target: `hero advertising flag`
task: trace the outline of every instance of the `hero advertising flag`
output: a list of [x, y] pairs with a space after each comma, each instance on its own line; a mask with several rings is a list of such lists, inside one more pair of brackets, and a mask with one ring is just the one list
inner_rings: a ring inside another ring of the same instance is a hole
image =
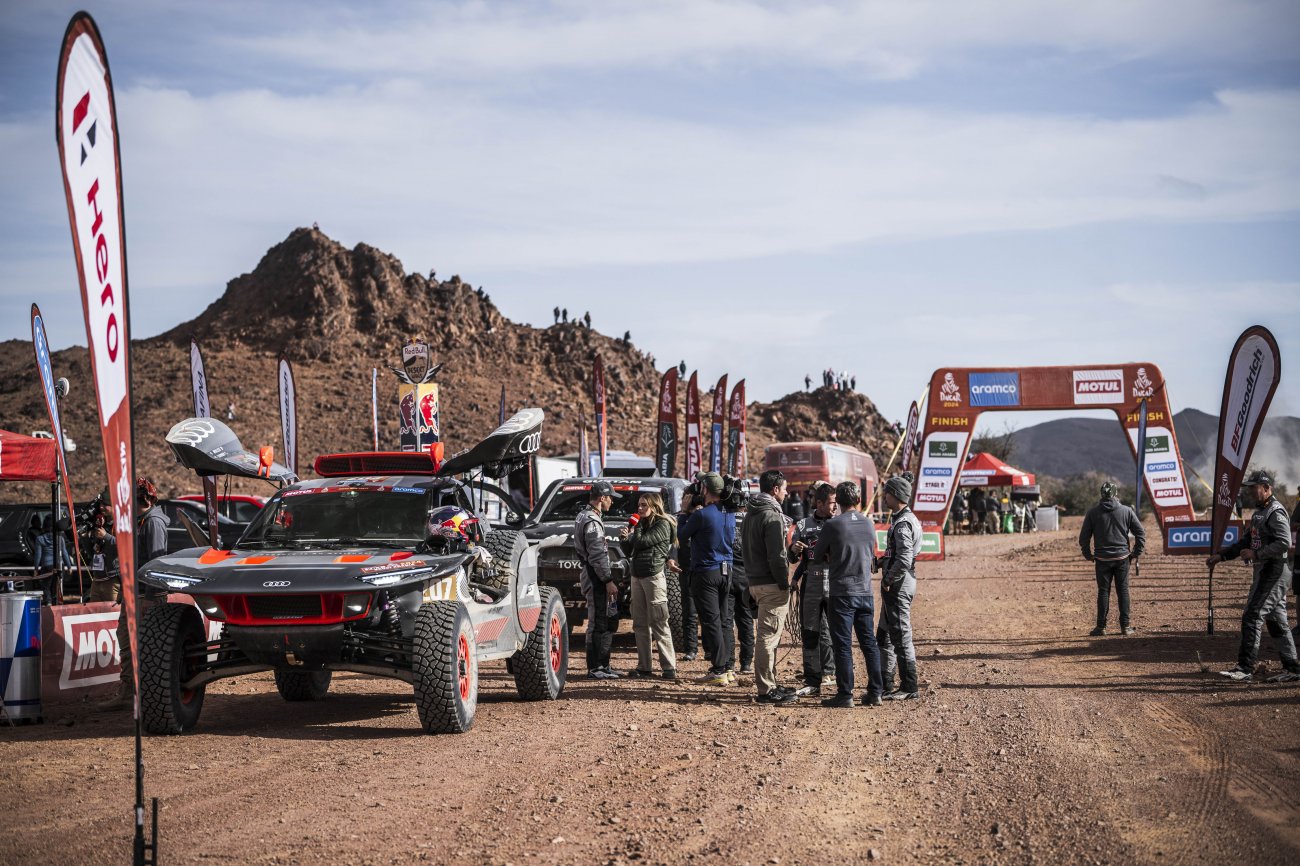
[[297, 478], [298, 474], [298, 450], [297, 446], [298, 428], [298, 418], [296, 404], [296, 388], [291, 364], [285, 353], [280, 354], [278, 366], [278, 380], [280, 415], [284, 450], [284, 464]]
[[[190, 354], [193, 413], [196, 418], [210, 418], [210, 399], [208, 393], [205, 369], [199, 345], [195, 339], [191, 338]], [[210, 547], [220, 548], [217, 511], [217, 484], [215, 476], [206, 475], [201, 476], [208, 527]]]
[[713, 394], [711, 425], [711, 446], [709, 471], [716, 472], [721, 472], [723, 428], [726, 409], [726, 396], [727, 374], [723, 374], [715, 387]]
[[677, 397], [678, 371], [676, 367], [670, 367], [662, 378], [658, 404], [658, 434], [656, 440], [656, 464], [659, 474], [663, 477], [675, 477], [677, 462], [677, 431], [676, 424], [678, 408]]
[[694, 479], [702, 469], [701, 421], [700, 417], [697, 373], [693, 371], [688, 382], [686, 397], [685, 415], [686, 433], [686, 479]]
[[729, 419], [729, 432], [728, 436], [729, 450], [727, 465], [730, 473], [743, 479], [746, 465], [745, 442], [746, 405], [745, 398], [745, 380], [741, 379], [734, 387], [730, 398]]
[[[135, 538], [135, 477], [133, 459], [127, 270], [118, 131], [108, 61], [99, 31], [89, 15], [80, 12], [72, 18], [65, 33], [59, 60], [56, 99], [56, 134], [85, 319], [121, 573], [123, 604], [131, 652], [137, 726], [139, 719], [139, 670]], [[137, 802], [137, 839], [143, 824], [143, 807]]]
[[[58, 407], [58, 395], [56, 391], [48, 340], [39, 308], [34, 302], [31, 309], [31, 325], [38, 372], [55, 443], [59, 475], [69, 506], [69, 516], [74, 539], [78, 536], [73, 495], [68, 478], [63, 430]], [[75, 556], [80, 566], [80, 546], [74, 544]], [[57, 595], [62, 598], [62, 585], [56, 588]]]
[[917, 402], [913, 401], [910, 408], [907, 425], [904, 436], [901, 465], [902, 471], [906, 472], [911, 471], [911, 466], [917, 440], [919, 420], [919, 408]]
[[1217, 554], [1223, 545], [1223, 539], [1258, 433], [1280, 380], [1281, 368], [1279, 349], [1273, 336], [1264, 326], [1252, 326], [1240, 335], [1229, 358], [1219, 422], [1215, 472], [1215, 497], [1212, 516], [1211, 552]]
[[597, 355], [594, 364], [594, 373], [593, 380], [596, 432], [598, 443], [601, 473], [603, 473], [607, 458], [607, 431], [606, 408], [606, 395], [604, 371], [602, 359]]

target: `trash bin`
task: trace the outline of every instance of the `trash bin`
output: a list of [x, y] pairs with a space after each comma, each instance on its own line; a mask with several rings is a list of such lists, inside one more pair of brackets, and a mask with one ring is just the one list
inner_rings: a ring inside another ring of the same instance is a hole
[[3, 717], [11, 723], [35, 723], [43, 721], [41, 698], [41, 609], [42, 593], [37, 592], [0, 593], [0, 695], [3, 705]]
[[1056, 506], [1039, 506], [1035, 512], [1036, 524], [1040, 531], [1055, 531], [1059, 529], [1059, 513]]

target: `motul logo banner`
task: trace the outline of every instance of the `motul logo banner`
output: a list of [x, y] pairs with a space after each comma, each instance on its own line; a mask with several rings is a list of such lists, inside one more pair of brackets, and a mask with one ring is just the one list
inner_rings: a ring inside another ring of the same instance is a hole
[[[111, 76], [102, 40], [90, 15], [78, 12], [67, 26], [60, 55], [56, 95], [56, 134], [84, 313], [121, 569], [123, 598], [133, 658], [137, 660], [134, 524], [134, 472], [131, 430], [128, 291], [120, 159]], [[138, 684], [138, 667], [132, 673]]]
[[1259, 431], [1279, 382], [1281, 373], [1280, 353], [1273, 335], [1263, 326], [1253, 326], [1241, 334], [1230, 354], [1219, 421], [1215, 475], [1217, 483], [1212, 518], [1214, 552], [1219, 549], [1224, 529], [1231, 517], [1237, 494]]
[[1080, 405], [1125, 403], [1126, 397], [1123, 382], [1123, 370], [1075, 370], [1073, 374], [1074, 402]]

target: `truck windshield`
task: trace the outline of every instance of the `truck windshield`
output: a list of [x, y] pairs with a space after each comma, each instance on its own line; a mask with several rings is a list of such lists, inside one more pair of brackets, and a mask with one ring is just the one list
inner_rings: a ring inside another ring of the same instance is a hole
[[[543, 504], [539, 512], [539, 522], [549, 522], [573, 520], [589, 501], [589, 494], [588, 490], [564, 491], [561, 485]], [[626, 521], [636, 510], [640, 491], [620, 490], [621, 497], [614, 500], [610, 510], [603, 515], [606, 521]], [[657, 492], [663, 494], [658, 488], [647, 488], [645, 492]]]
[[285, 547], [304, 547], [329, 543], [378, 543], [413, 545], [424, 540], [430, 495], [424, 489], [405, 492], [361, 488], [325, 489], [290, 491], [277, 495], [264, 507], [241, 540], [240, 546]]

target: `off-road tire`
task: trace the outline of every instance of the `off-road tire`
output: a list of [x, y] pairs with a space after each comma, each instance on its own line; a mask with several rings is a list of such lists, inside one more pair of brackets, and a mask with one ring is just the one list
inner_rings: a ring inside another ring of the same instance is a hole
[[469, 730], [473, 723], [477, 704], [478, 680], [478, 661], [473, 627], [466, 609], [460, 602], [444, 600], [422, 604], [416, 615], [413, 648], [413, 683], [416, 705], [422, 728], [429, 733], [459, 733]]
[[678, 653], [685, 644], [683, 621], [682, 589], [679, 575], [666, 570], [665, 577], [668, 612], [670, 629], [673, 645]]
[[332, 672], [328, 670], [308, 671], [282, 671], [278, 670], [273, 673], [277, 689], [284, 700], [291, 702], [318, 701], [324, 699], [329, 689], [332, 678]]
[[154, 605], [145, 611], [140, 624], [139, 643], [140, 708], [143, 728], [151, 734], [177, 734], [190, 730], [196, 726], [203, 705], [205, 686], [183, 690], [180, 684], [189, 678], [189, 667], [185, 656], [187, 651], [206, 643], [207, 638], [198, 611], [189, 605], [164, 603]]
[[527, 542], [522, 533], [516, 530], [493, 530], [484, 537], [483, 545], [493, 556], [493, 566], [483, 583], [494, 588], [507, 590], [511, 587], [512, 579], [522, 553], [527, 546]]
[[556, 700], [562, 693], [567, 679], [568, 657], [568, 633], [566, 613], [558, 592], [552, 587], [540, 587], [541, 607], [539, 619], [527, 637], [524, 646], [512, 657], [510, 666], [520, 697], [527, 701]]

